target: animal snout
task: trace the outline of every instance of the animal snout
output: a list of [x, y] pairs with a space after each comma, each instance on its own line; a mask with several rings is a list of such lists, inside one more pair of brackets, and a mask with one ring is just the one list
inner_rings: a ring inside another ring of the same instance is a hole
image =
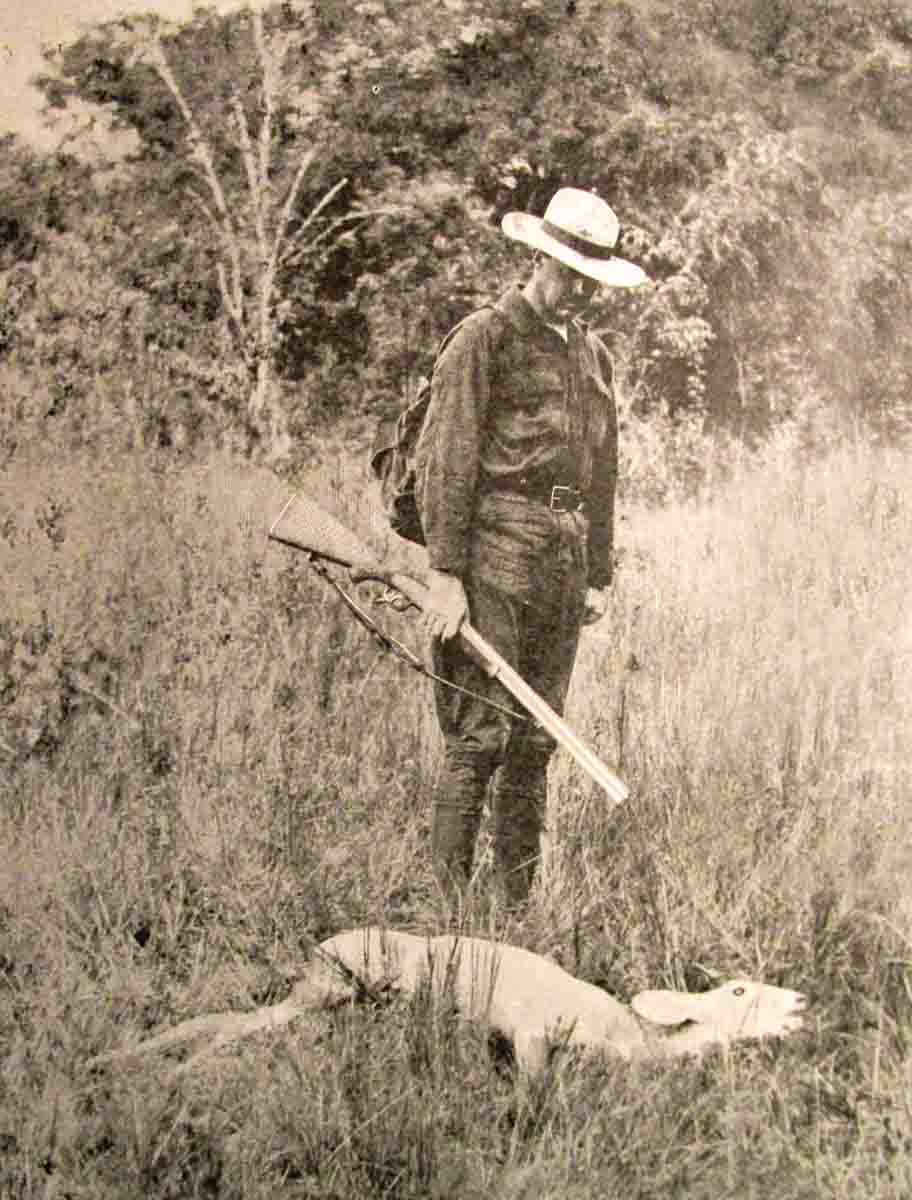
[[802, 1015], [810, 1002], [805, 994], [797, 992], [793, 994], [783, 1022], [784, 1028], [791, 1032], [800, 1030], [804, 1023]]

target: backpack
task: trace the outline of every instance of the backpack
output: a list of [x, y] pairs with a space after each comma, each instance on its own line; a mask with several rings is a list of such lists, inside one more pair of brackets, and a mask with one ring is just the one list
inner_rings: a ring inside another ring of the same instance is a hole
[[[422, 375], [413, 400], [397, 414], [388, 415], [379, 422], [370, 452], [370, 469], [380, 486], [381, 498], [385, 514], [393, 531], [402, 538], [424, 546], [425, 540], [416, 496], [417, 476], [416, 448], [426, 429], [431, 395], [431, 379]], [[435, 358], [435, 365], [446, 346], [469, 317], [465, 317], [445, 336], [439, 346]]]

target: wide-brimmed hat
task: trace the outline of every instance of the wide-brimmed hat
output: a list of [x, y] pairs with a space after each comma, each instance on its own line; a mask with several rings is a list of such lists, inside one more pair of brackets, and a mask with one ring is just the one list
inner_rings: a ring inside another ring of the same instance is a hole
[[562, 188], [554, 194], [542, 218], [521, 212], [507, 212], [502, 221], [502, 229], [507, 236], [543, 252], [579, 272], [609, 286], [622, 287], [636, 287], [648, 281], [647, 274], [638, 266], [613, 254], [619, 238], [620, 226], [617, 216], [608, 204], [594, 193], [574, 188]]

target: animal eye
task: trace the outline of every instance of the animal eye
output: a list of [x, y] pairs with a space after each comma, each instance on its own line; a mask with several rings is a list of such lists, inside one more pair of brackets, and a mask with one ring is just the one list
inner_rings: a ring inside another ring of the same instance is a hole
[[737, 996], [741, 996], [745, 994], [745, 988], [741, 986], [733, 988], [733, 995]]

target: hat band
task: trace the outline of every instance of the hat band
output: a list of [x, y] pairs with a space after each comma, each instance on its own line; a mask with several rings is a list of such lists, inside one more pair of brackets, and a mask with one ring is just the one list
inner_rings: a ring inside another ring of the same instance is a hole
[[614, 258], [613, 249], [602, 244], [593, 243], [588, 239], [569, 232], [551, 223], [546, 219], [542, 219], [541, 230], [567, 248], [589, 258], [606, 261]]

